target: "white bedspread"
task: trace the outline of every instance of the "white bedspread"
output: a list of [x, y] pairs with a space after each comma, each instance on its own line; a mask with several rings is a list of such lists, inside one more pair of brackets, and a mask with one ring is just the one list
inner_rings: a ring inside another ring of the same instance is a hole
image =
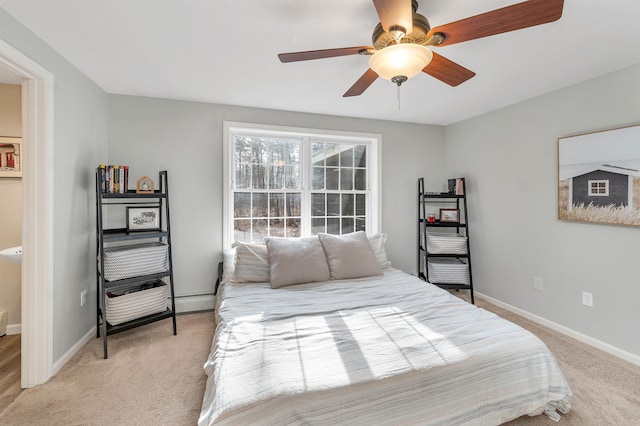
[[344, 424], [355, 425], [421, 425], [499, 424], [525, 414], [534, 415], [553, 411], [557, 404], [568, 409], [571, 392], [556, 362], [544, 343], [526, 330], [491, 313], [462, 301], [443, 290], [400, 271], [390, 270], [380, 277], [307, 284], [272, 290], [268, 284], [226, 284], [218, 295], [217, 326], [210, 356], [205, 365], [208, 378], [199, 425], [221, 424], [238, 425]]

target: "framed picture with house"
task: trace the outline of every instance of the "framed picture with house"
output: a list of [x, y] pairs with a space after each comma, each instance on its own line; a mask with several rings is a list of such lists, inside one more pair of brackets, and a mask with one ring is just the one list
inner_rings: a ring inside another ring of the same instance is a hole
[[640, 226], [640, 125], [561, 138], [558, 139], [558, 218], [562, 220]]

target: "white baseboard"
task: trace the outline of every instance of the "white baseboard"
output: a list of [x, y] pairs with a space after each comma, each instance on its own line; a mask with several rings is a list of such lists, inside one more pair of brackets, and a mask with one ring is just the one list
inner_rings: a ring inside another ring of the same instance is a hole
[[478, 292], [474, 292], [475, 295], [495, 305], [549, 328], [589, 345], [629, 362], [640, 366], [640, 356], [631, 353], [607, 343], [586, 335], [567, 327], [503, 302]]
[[21, 334], [21, 324], [11, 324], [7, 325], [7, 335], [14, 335]]
[[83, 347], [86, 343], [96, 336], [96, 326], [94, 326], [77, 342], [59, 359], [53, 364], [53, 368], [52, 377], [59, 372], [62, 367]]
[[212, 310], [214, 309], [215, 301], [215, 296], [212, 294], [208, 295], [194, 295], [176, 296], [175, 301], [176, 313], [195, 312], [199, 311]]

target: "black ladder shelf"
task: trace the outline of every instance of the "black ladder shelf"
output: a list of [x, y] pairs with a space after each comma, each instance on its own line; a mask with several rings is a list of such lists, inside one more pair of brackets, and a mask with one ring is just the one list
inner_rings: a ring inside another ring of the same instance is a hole
[[[123, 193], [104, 193], [101, 184], [100, 168], [96, 172], [96, 228], [97, 234], [96, 243], [97, 261], [96, 273], [97, 281], [96, 338], [103, 338], [104, 359], [108, 358], [107, 336], [120, 332], [168, 318], [172, 318], [173, 334], [177, 335], [173, 270], [172, 266], [171, 235], [169, 207], [169, 197], [167, 171], [159, 172], [159, 188], [150, 193], [138, 193], [134, 190], [127, 190]], [[164, 271], [121, 279], [107, 280], [101, 271], [105, 271], [105, 248], [112, 247], [124, 247], [132, 242], [159, 242], [167, 245], [168, 269]], [[168, 295], [170, 303], [165, 311], [147, 315], [114, 325], [108, 323], [106, 316], [107, 309], [106, 304], [107, 292], [129, 288], [159, 279], [167, 286], [169, 291]], [[110, 205], [122, 215], [127, 207], [153, 207], [159, 209], [159, 229], [144, 231], [128, 231], [126, 227], [122, 228], [105, 228], [105, 212]]]
[[[424, 178], [418, 178], [418, 226], [417, 269], [418, 277], [442, 288], [452, 290], [469, 290], [471, 303], [475, 303], [473, 288], [473, 279], [471, 265], [471, 258], [465, 178], [456, 179], [459, 188], [446, 193], [432, 192], [425, 192]], [[441, 210], [457, 212], [457, 220], [448, 221], [440, 220], [440, 214]], [[445, 243], [444, 250], [435, 249], [438, 240], [450, 243], [453, 241], [458, 249], [448, 251]], [[443, 277], [437, 270], [441, 268], [455, 268], [455, 272], [448, 271]], [[440, 259], [451, 259], [447, 262], [453, 262], [452, 266], [439, 262]]]

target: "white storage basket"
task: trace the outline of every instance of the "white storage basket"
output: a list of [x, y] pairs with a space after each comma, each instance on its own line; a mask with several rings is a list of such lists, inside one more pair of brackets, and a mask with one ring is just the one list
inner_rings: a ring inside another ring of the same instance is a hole
[[106, 309], [106, 319], [109, 324], [116, 325], [152, 314], [163, 312], [167, 309], [167, 294], [168, 286], [162, 281], [158, 280], [155, 287], [132, 292], [114, 297], [107, 296], [105, 301]]
[[135, 277], [168, 271], [168, 245], [157, 242], [114, 247], [106, 247], [104, 250], [104, 278], [109, 281]]
[[433, 283], [454, 284], [460, 284], [469, 285], [470, 281], [469, 274], [469, 269], [467, 263], [459, 259], [451, 259], [444, 258], [431, 260], [427, 262], [429, 282]]
[[467, 237], [456, 233], [435, 233], [429, 232], [427, 235], [427, 252], [431, 254], [467, 254]]

